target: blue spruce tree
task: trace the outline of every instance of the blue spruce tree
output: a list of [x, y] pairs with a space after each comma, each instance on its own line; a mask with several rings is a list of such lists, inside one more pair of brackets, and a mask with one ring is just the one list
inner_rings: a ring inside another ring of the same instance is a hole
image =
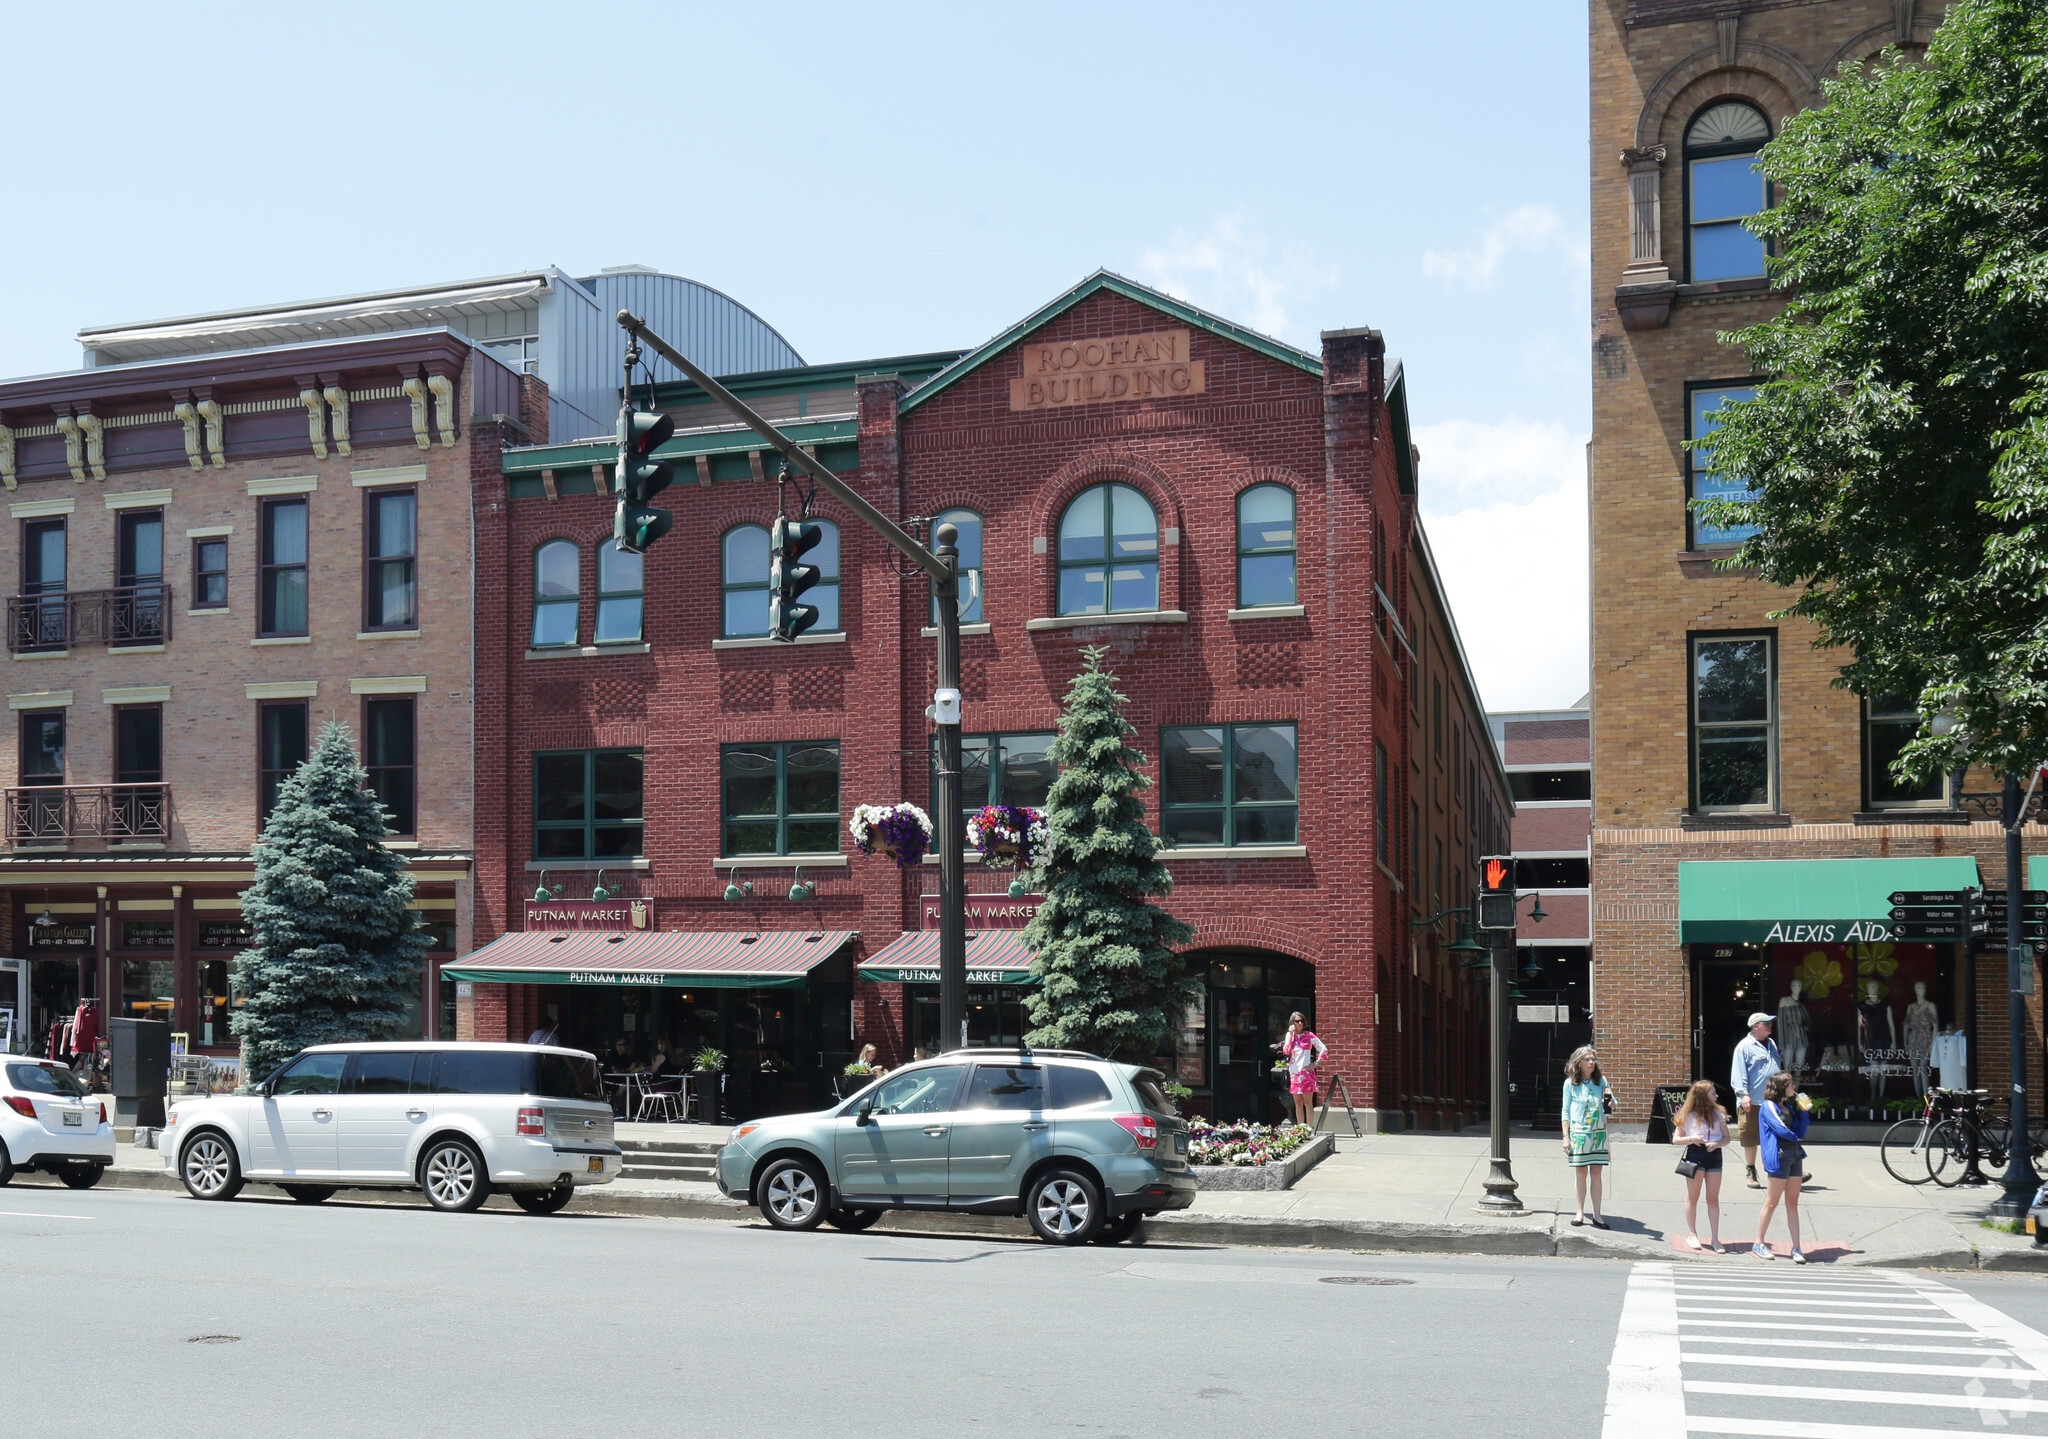
[[385, 1038], [395, 1033], [419, 994], [427, 938], [409, 907], [415, 885], [401, 858], [383, 845], [388, 833], [381, 804], [368, 792], [348, 726], [332, 721], [323, 728], [312, 756], [283, 784], [258, 844], [254, 885], [240, 897], [253, 944], [238, 956], [237, 983], [244, 998], [230, 1025], [242, 1042], [243, 1076], [260, 1081], [305, 1045]]
[[1145, 758], [1127, 742], [1135, 731], [1123, 716], [1126, 697], [1117, 690], [1115, 676], [1101, 667], [1102, 648], [1083, 650], [1086, 666], [1070, 684], [1052, 757], [1060, 769], [1045, 807], [1049, 840], [1034, 861], [1034, 878], [1046, 898], [1023, 934], [1040, 985], [1027, 1003], [1033, 1046], [1083, 1049], [1147, 1065], [1173, 1049], [1183, 1009], [1195, 990], [1177, 948], [1192, 939], [1193, 929], [1148, 900], [1172, 892], [1172, 876], [1156, 857], [1160, 842], [1147, 827], [1139, 794], [1150, 783], [1139, 770]]

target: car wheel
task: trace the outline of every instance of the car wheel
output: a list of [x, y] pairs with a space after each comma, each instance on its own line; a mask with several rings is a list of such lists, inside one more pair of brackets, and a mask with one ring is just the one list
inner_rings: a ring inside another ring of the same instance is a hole
[[1123, 1243], [1142, 1245], [1145, 1241], [1144, 1221], [1147, 1216], [1141, 1212], [1132, 1212], [1105, 1223], [1093, 1237], [1093, 1243], [1108, 1245]]
[[467, 1141], [453, 1138], [438, 1141], [429, 1148], [420, 1165], [420, 1184], [431, 1206], [445, 1212], [470, 1212], [479, 1207], [488, 1195], [490, 1187], [480, 1155]]
[[810, 1165], [799, 1159], [783, 1159], [773, 1163], [755, 1184], [760, 1211], [773, 1226], [783, 1230], [804, 1231], [815, 1229], [826, 1216], [826, 1187], [822, 1176]]
[[217, 1132], [202, 1132], [187, 1145], [181, 1157], [179, 1172], [188, 1193], [200, 1200], [225, 1200], [233, 1198], [242, 1188], [243, 1182], [238, 1160], [229, 1141]]
[[865, 1230], [875, 1224], [882, 1215], [882, 1210], [873, 1208], [842, 1208], [831, 1211], [827, 1216], [827, 1221], [840, 1231], [857, 1232]]
[[568, 1204], [574, 1193], [573, 1182], [565, 1180], [546, 1190], [521, 1190], [512, 1192], [511, 1198], [519, 1208], [530, 1215], [551, 1215], [559, 1212]]
[[284, 1192], [297, 1202], [304, 1204], [316, 1204], [321, 1203], [332, 1197], [337, 1191], [335, 1187], [329, 1186], [301, 1185], [282, 1185]]
[[78, 1190], [90, 1189], [96, 1185], [104, 1174], [105, 1166], [101, 1164], [65, 1165], [59, 1172], [59, 1177], [67, 1187]]
[[1026, 1214], [1035, 1232], [1046, 1242], [1067, 1245], [1078, 1245], [1092, 1240], [1103, 1221], [1103, 1201], [1097, 1182], [1084, 1172], [1062, 1168], [1048, 1171], [1038, 1177], [1030, 1187], [1026, 1200]]
[[0, 1141], [0, 1186], [7, 1186], [11, 1181], [15, 1172], [15, 1168], [4, 1143]]

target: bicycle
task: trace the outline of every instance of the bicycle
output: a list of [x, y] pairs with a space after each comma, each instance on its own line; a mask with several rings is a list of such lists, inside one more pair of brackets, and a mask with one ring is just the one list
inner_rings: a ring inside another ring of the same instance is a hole
[[1934, 1089], [1927, 1094], [1921, 1117], [1900, 1119], [1887, 1129], [1880, 1142], [1881, 1158], [1885, 1169], [1896, 1179], [1909, 1185], [1925, 1184], [1935, 1177], [1932, 1165], [1931, 1141], [1939, 1129], [1945, 1091]]
[[[1939, 1187], [1953, 1187], [1970, 1179], [1981, 1183], [1986, 1177], [1974, 1162], [1980, 1157], [1995, 1170], [2005, 1168], [2011, 1153], [2012, 1135], [2010, 1113], [1988, 1112], [1980, 1100], [1988, 1100], [1988, 1091], [1956, 1092], [1955, 1097], [1967, 1100], [1936, 1124], [1924, 1148], [1930, 1176]], [[2028, 1141], [2030, 1155], [2037, 1167], [2048, 1148], [2048, 1133], [2030, 1126]]]

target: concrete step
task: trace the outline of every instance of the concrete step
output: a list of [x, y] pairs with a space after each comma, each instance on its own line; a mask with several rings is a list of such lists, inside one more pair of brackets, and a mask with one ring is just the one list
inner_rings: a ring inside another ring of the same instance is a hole
[[715, 1158], [720, 1144], [708, 1141], [624, 1139], [620, 1141], [624, 1161], [620, 1173], [621, 1179], [652, 1179], [709, 1182], [714, 1178]]

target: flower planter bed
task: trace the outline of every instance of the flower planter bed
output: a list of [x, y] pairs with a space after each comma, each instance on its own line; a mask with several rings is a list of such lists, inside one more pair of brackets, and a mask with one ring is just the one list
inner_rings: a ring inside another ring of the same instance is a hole
[[[1305, 1173], [1334, 1151], [1334, 1137], [1297, 1125], [1271, 1126], [1235, 1125], [1213, 1126], [1197, 1121], [1191, 1134], [1190, 1170], [1202, 1190], [1281, 1190], [1290, 1188]], [[1224, 1162], [1200, 1162], [1208, 1158]]]

